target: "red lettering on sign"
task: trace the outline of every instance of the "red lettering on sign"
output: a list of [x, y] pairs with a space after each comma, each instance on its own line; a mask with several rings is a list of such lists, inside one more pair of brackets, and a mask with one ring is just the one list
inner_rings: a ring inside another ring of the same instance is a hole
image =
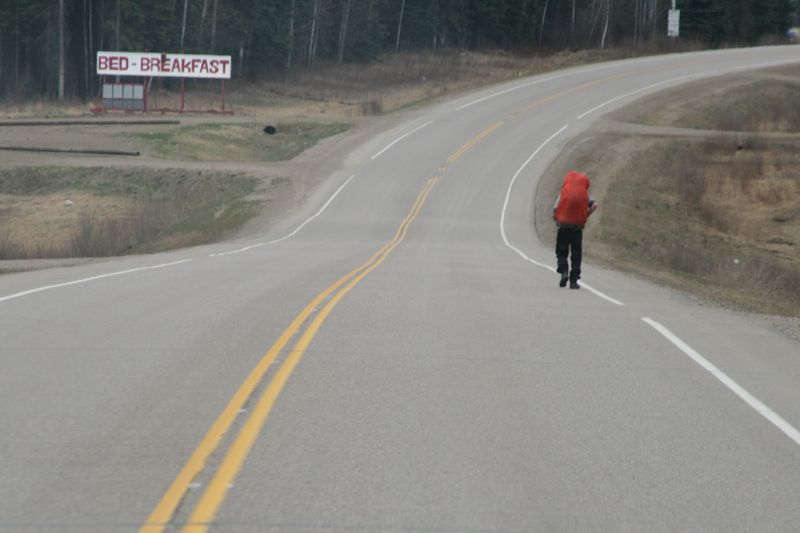
[[109, 66], [110, 70], [119, 71], [126, 71], [129, 65], [127, 57], [121, 56], [117, 56], [109, 58]]
[[98, 56], [98, 69], [105, 71], [114, 71], [123, 72], [129, 70], [129, 59], [124, 56]]
[[167, 54], [139, 53], [110, 53], [105, 52], [97, 54], [96, 61], [98, 74], [134, 76], [196, 77], [205, 78], [230, 78], [232, 63], [230, 59], [217, 56], [189, 55], [179, 55], [175, 57], [167, 57]]

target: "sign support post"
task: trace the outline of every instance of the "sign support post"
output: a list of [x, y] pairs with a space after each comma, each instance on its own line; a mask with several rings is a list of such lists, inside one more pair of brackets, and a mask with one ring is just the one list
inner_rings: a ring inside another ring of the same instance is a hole
[[[141, 111], [146, 113], [150, 111], [171, 112], [217, 113], [232, 114], [225, 106], [224, 81], [231, 78], [231, 56], [179, 54], [152, 53], [112, 52], [97, 51], [97, 74], [102, 77], [103, 93], [103, 103], [92, 107], [92, 112], [101, 113], [107, 111]], [[193, 110], [186, 108], [185, 82], [187, 78], [221, 80], [222, 109]], [[168, 108], [152, 109], [150, 105], [149, 82], [154, 77], [180, 78], [180, 104], [177, 110]], [[143, 79], [143, 83], [121, 83], [111, 84], [104, 82], [107, 76], [126, 77], [137, 77]]]

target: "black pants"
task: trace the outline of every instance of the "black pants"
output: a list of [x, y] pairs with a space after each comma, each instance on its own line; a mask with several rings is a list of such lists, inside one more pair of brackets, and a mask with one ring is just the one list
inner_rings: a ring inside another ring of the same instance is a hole
[[[560, 227], [558, 229], [556, 243], [557, 273], [568, 273], [571, 280], [576, 281], [580, 278], [582, 253], [582, 230]], [[571, 270], [568, 266], [568, 257], [571, 252]]]

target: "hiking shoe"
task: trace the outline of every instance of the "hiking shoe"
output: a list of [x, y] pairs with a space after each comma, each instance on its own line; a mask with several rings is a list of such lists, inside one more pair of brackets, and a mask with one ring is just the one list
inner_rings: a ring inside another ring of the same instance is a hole
[[570, 283], [570, 289], [580, 289], [580, 285], [578, 284], [577, 280], [571, 280]]
[[568, 277], [569, 279], [568, 274], [565, 273], [561, 274], [561, 278], [559, 282], [559, 287], [564, 287], [567, 285]]

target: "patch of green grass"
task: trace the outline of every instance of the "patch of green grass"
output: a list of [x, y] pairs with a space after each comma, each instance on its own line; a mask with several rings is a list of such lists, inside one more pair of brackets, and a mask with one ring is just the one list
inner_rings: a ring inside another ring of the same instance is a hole
[[166, 131], [126, 134], [143, 142], [145, 152], [154, 156], [168, 159], [202, 161], [265, 161], [269, 162], [290, 160], [317, 143], [322, 139], [348, 130], [350, 125], [341, 123], [331, 124], [300, 123], [292, 124], [277, 124], [277, 134], [268, 135], [263, 132], [264, 124], [254, 124], [229, 123], [227, 124], [204, 124], [175, 127]]

